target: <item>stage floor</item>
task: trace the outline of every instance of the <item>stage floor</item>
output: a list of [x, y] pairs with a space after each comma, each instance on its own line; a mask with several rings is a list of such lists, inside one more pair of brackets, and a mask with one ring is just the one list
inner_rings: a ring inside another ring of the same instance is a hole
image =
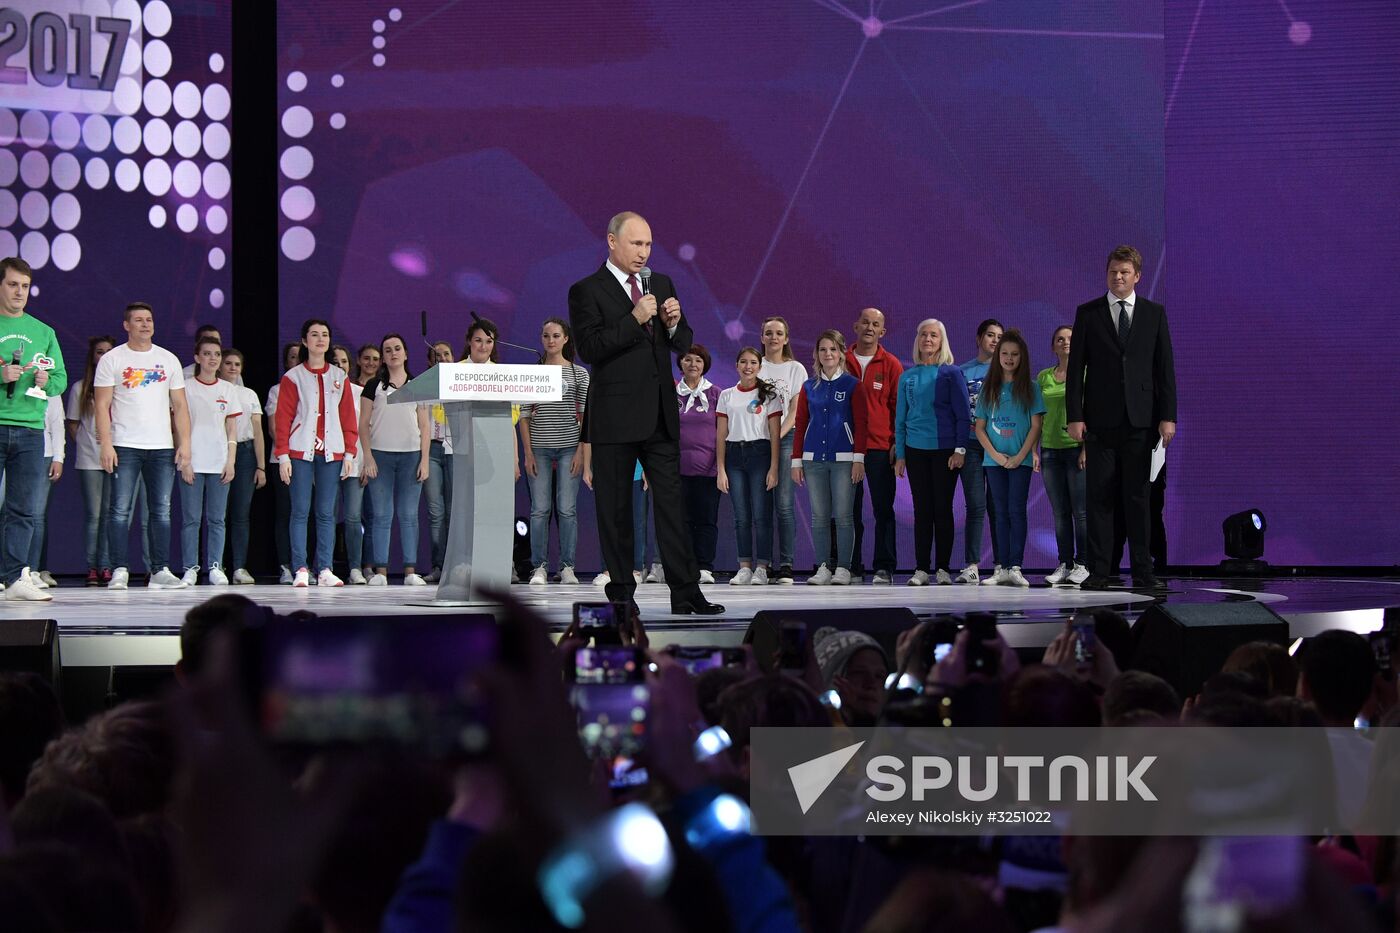
[[[663, 585], [640, 585], [635, 595], [654, 644], [738, 644], [754, 615], [762, 610], [909, 608], [918, 616], [981, 610], [997, 613], [1003, 634], [1014, 647], [1044, 647], [1076, 609], [1110, 605], [1134, 619], [1155, 599], [1125, 590], [1094, 592], [1037, 586], [1026, 589], [984, 586], [907, 587], [900, 576], [896, 586], [811, 587], [801, 583], [790, 587], [734, 587], [722, 584], [704, 587], [708, 598], [727, 607], [723, 616], [700, 619], [669, 614], [669, 590]], [[303, 609], [327, 617], [356, 615], [389, 616], [460, 612], [411, 604], [432, 599], [436, 588], [348, 586], [333, 590], [267, 585], [220, 588], [203, 586], [179, 591], [150, 591], [140, 586], [122, 592], [62, 585], [51, 602], [23, 604], [0, 601], [0, 625], [7, 618], [54, 618], [59, 626], [63, 665], [168, 664], [178, 659], [178, 629], [188, 608], [221, 592], [236, 592], [282, 613]], [[1384, 607], [1400, 605], [1400, 578], [1233, 579], [1171, 578], [1164, 602], [1191, 603], [1255, 600], [1266, 603], [1289, 622], [1293, 636], [1307, 636], [1332, 627], [1364, 632], [1380, 628]], [[549, 586], [514, 585], [512, 593], [541, 612], [559, 632], [569, 623], [572, 602], [601, 600], [601, 591], [591, 585]]]

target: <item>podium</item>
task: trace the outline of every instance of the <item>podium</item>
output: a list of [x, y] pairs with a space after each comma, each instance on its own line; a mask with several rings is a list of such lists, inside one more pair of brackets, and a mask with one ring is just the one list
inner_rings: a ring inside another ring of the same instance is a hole
[[509, 585], [514, 539], [515, 434], [511, 414], [511, 405], [562, 400], [564, 393], [562, 370], [557, 366], [442, 363], [411, 380], [390, 396], [390, 404], [442, 404], [453, 444], [451, 459], [452, 499], [444, 561], [435, 599], [406, 604], [442, 607], [477, 607], [497, 604], [483, 594], [493, 590], [503, 591]]

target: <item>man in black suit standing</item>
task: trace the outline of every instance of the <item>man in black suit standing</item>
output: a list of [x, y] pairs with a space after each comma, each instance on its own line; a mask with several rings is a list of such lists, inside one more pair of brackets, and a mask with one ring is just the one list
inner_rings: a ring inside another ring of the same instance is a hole
[[599, 270], [571, 286], [568, 298], [571, 328], [579, 356], [592, 366], [589, 395], [586, 440], [592, 444], [593, 490], [605, 564], [611, 578], [606, 590], [609, 600], [631, 602], [634, 594], [633, 559], [632, 488], [635, 461], [640, 460], [652, 490], [658, 543], [674, 614], [719, 614], [724, 607], [706, 601], [698, 584], [699, 575], [685, 523], [679, 468], [679, 419], [671, 360], [690, 348], [694, 336], [682, 313], [671, 279], [645, 268], [652, 246], [651, 228], [639, 214], [624, 211], [611, 219], [607, 229], [608, 259]]
[[1119, 246], [1108, 256], [1107, 294], [1077, 307], [1066, 385], [1067, 430], [1071, 437], [1085, 444], [1088, 500], [1088, 537], [1091, 575], [1080, 588], [1104, 590], [1118, 570], [1109, 564], [1113, 553], [1115, 500], [1121, 500], [1130, 553], [1134, 588], [1157, 591], [1165, 588], [1154, 576], [1150, 544], [1149, 489], [1151, 452], [1159, 440], [1169, 445], [1176, 432], [1176, 390], [1172, 346], [1164, 307], [1134, 293], [1143, 267], [1140, 252], [1131, 246]]

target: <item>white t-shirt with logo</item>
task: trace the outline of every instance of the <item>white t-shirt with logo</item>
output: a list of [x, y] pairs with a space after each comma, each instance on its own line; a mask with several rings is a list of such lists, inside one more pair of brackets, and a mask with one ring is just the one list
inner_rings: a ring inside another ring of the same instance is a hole
[[361, 438], [361, 444], [369, 447], [373, 451], [399, 452], [419, 452], [421, 448], [421, 437], [418, 420], [418, 406], [409, 404], [390, 405], [390, 398], [397, 389], [376, 379], [364, 387], [361, 397], [361, 404], [371, 404], [370, 427], [370, 439]]
[[256, 392], [251, 389], [238, 385], [237, 392], [240, 412], [236, 421], [235, 438], [239, 443], [254, 440], [253, 418], [260, 418], [263, 412], [262, 407]]
[[158, 346], [139, 352], [124, 344], [107, 352], [97, 364], [93, 386], [114, 388], [111, 409], [113, 446], [151, 450], [174, 449], [170, 410], [170, 392], [186, 388], [182, 367], [174, 354]]
[[765, 357], [760, 366], [759, 377], [774, 384], [778, 390], [783, 416], [786, 417], [795, 402], [803, 384], [808, 379], [808, 373], [803, 364], [795, 360], [789, 360], [778, 363], [769, 362]]
[[765, 401], [759, 402], [757, 387], [746, 390], [736, 386], [722, 390], [717, 405], [717, 417], [725, 417], [727, 429], [726, 440], [738, 442], [747, 441], [768, 441], [770, 418], [781, 417], [782, 409], [777, 397], [770, 397]]
[[192, 469], [195, 473], [210, 474], [222, 473], [229, 452], [226, 422], [229, 417], [235, 417], [241, 413], [239, 390], [232, 383], [217, 378], [213, 384], [206, 384], [197, 377], [185, 385], [192, 427], [191, 452]]

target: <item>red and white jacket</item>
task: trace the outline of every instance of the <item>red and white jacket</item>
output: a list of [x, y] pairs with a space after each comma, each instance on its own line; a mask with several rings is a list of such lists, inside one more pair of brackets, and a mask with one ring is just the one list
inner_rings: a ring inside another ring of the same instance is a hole
[[319, 453], [328, 461], [339, 461], [348, 455], [353, 457], [357, 451], [358, 428], [353, 395], [349, 390], [350, 380], [344, 371], [327, 363], [320, 370], [311, 370], [304, 362], [290, 369], [281, 379], [277, 405], [274, 456], [310, 461]]

